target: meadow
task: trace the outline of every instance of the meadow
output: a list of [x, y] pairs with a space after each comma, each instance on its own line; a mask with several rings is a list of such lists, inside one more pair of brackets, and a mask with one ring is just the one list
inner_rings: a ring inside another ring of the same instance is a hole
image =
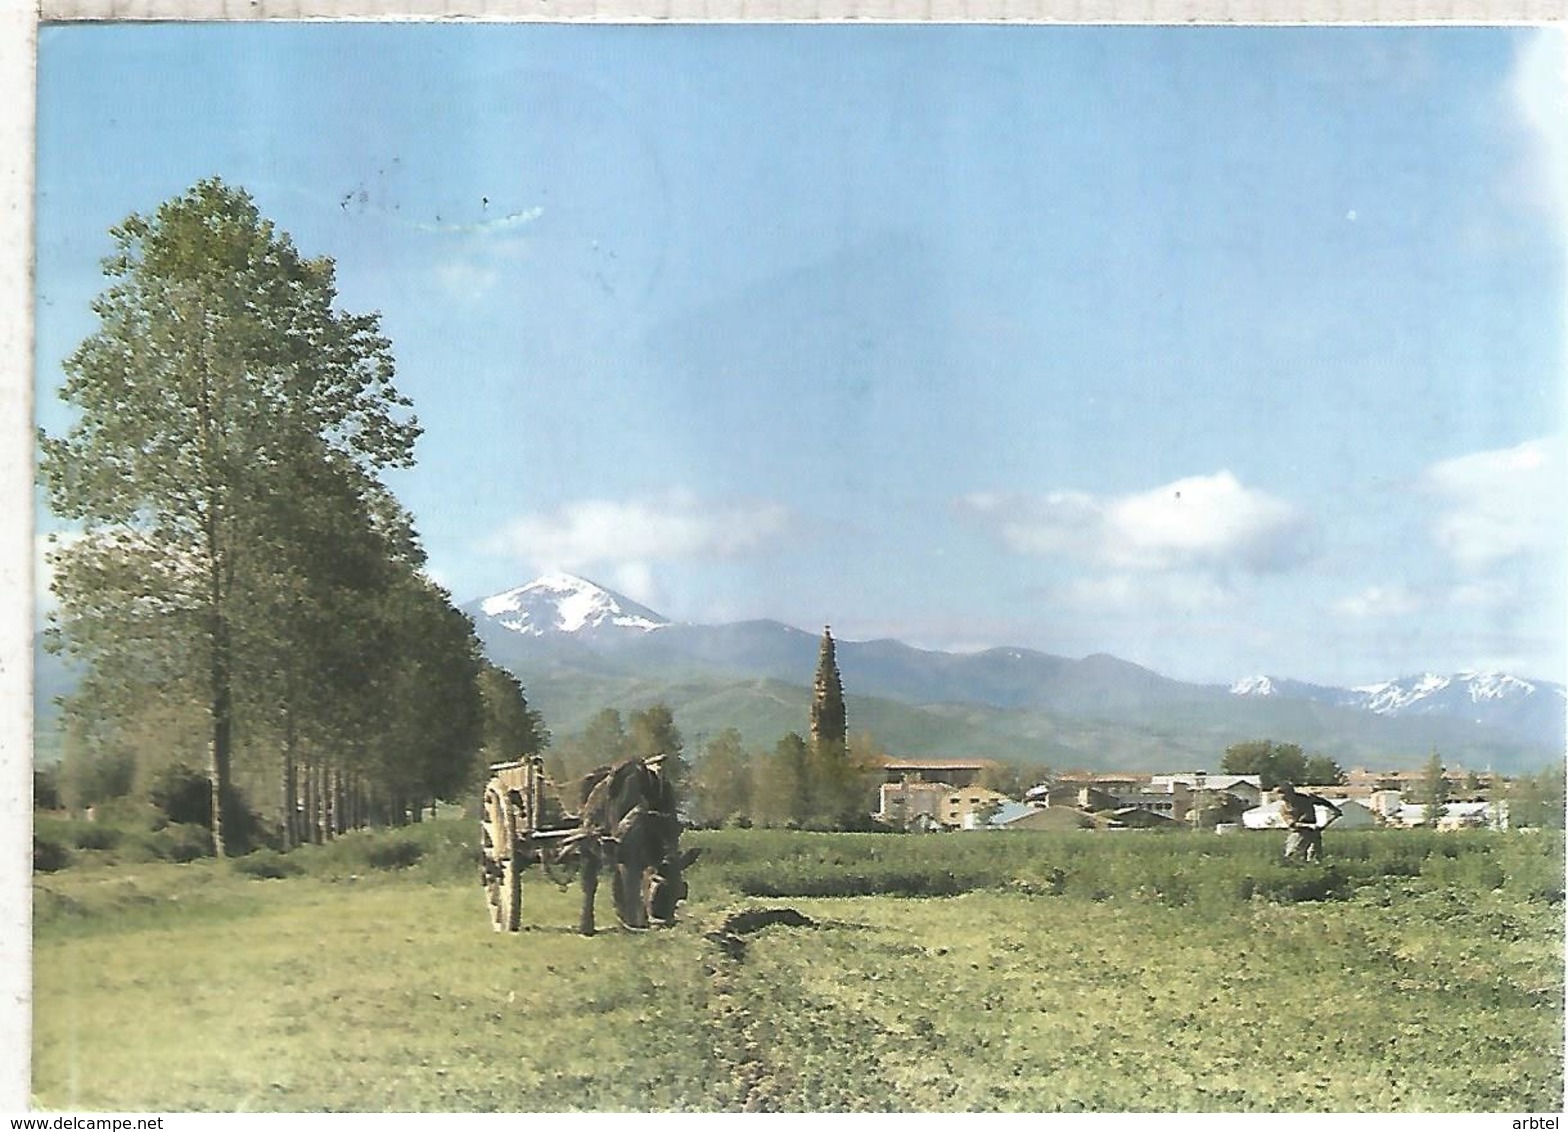
[[[34, 1106], [43, 1109], [135, 1111], [949, 1111], [1558, 1112], [1563, 1107], [1563, 842], [1560, 834], [1331, 833], [1326, 866], [1290, 866], [1279, 860], [1279, 834], [1007, 833], [907, 836], [733, 830], [687, 833], [705, 856], [688, 874], [693, 894], [673, 930], [574, 934], [578, 894], [529, 871], [521, 934], [492, 934], [483, 905], [471, 822], [453, 819], [232, 862], [170, 860], [179, 847], [42, 819], [39, 834], [63, 849], [35, 879]], [[773, 911], [777, 923], [736, 927], [746, 910]]]

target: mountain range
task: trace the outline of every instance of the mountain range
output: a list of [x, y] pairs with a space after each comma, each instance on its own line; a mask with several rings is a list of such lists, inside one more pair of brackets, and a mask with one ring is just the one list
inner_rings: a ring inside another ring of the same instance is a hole
[[[1275, 676], [1248, 676], [1228, 686], [1181, 682], [1104, 653], [1073, 660], [1019, 647], [952, 654], [885, 640], [835, 642], [853, 731], [867, 731], [894, 754], [996, 757], [1069, 768], [1172, 769], [1217, 766], [1227, 745], [1268, 737], [1333, 757], [1344, 766], [1416, 767], [1436, 749], [1448, 764], [1515, 772], [1545, 765], [1563, 755], [1567, 702], [1563, 685], [1498, 673], [1421, 674], [1356, 688], [1327, 687]], [[553, 732], [569, 734], [605, 705], [630, 710], [660, 700], [669, 704], [689, 741], [735, 726], [752, 746], [769, 746], [788, 731], [804, 731], [821, 635], [765, 619], [713, 625], [676, 622], [605, 587], [569, 574], [554, 574], [464, 605], [491, 660], [517, 674]]]

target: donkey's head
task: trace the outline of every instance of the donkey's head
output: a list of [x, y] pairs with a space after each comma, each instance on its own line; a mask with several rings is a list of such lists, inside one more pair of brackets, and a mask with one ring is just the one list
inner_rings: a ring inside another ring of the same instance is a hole
[[682, 873], [699, 857], [700, 849], [692, 848], [683, 852], [667, 855], [656, 865], [648, 867], [644, 874], [643, 896], [645, 910], [650, 921], [667, 926], [674, 923], [677, 904], [688, 896], [689, 889]]

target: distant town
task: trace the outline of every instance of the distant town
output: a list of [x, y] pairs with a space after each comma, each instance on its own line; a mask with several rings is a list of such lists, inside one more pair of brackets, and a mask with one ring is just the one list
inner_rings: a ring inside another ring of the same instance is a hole
[[[1014, 798], [982, 783], [1000, 765], [990, 760], [889, 759], [884, 765], [876, 820], [904, 831], [981, 830], [1210, 830], [1217, 833], [1284, 828], [1278, 800], [1272, 800], [1261, 775], [1213, 773], [1204, 770], [1164, 773], [1068, 772], [1052, 776]], [[1502, 780], [1488, 772], [1443, 773], [1445, 799], [1437, 802], [1415, 800], [1431, 792], [1426, 771], [1355, 769], [1343, 773], [1340, 783], [1302, 785], [1339, 808], [1336, 828], [1349, 829], [1434, 827], [1438, 829], [1509, 828], [1509, 800], [1497, 796]]]

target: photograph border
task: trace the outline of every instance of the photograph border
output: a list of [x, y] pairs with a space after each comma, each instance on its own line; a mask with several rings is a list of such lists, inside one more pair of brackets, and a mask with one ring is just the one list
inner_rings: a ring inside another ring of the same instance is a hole
[[0, 891], [0, 1047], [12, 1055], [0, 1059], [0, 1112], [26, 1113], [30, 1095], [32, 694], [34, 539], [33, 171], [37, 40], [39, 24], [162, 21], [243, 22], [300, 21], [681, 24], [724, 23], [969, 23], [1093, 25], [1414, 25], [1471, 26], [1548, 25], [1568, 22], [1568, 4], [1560, 0], [1291, 0], [1282, 4], [1261, 0], [43, 0], [34, 7], [22, 0], [0, 3], [0, 71], [13, 86], [0, 117], [0, 149], [6, 164], [0, 194], [0, 286], [11, 299], [0, 310], [0, 418], [0, 590], [11, 596], [0, 619], [0, 702], [9, 706], [0, 718]]

